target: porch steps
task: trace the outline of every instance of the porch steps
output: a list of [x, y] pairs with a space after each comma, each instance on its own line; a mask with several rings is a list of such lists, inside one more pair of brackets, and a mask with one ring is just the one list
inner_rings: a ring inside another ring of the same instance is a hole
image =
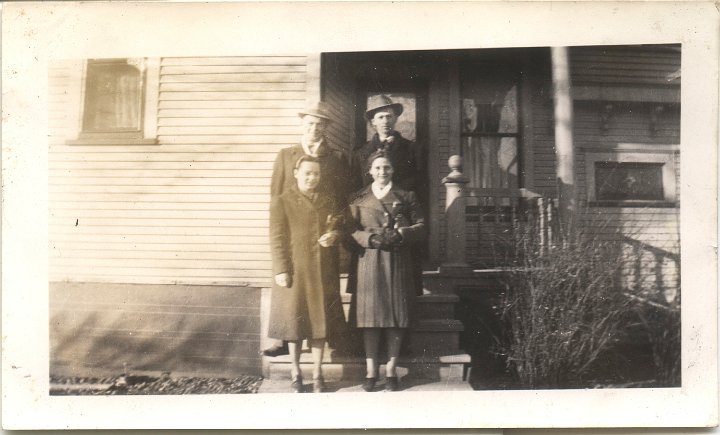
[[[468, 374], [468, 366], [470, 362], [470, 357], [464, 354], [435, 357], [429, 356], [413, 356], [401, 357], [398, 369], [398, 375], [410, 379], [422, 379], [430, 381], [459, 382], [465, 380]], [[332, 355], [324, 357], [323, 371], [326, 381], [355, 381], [364, 377], [366, 366], [364, 356], [336, 356]], [[266, 378], [274, 380], [290, 380], [290, 359], [288, 355], [276, 357], [270, 359], [269, 372]], [[305, 351], [301, 355], [300, 367], [305, 379], [311, 379], [312, 369], [312, 360], [309, 351]], [[385, 369], [383, 364], [380, 368], [381, 377], [384, 376]]]
[[[459, 349], [459, 337], [463, 329], [462, 322], [454, 319], [454, 306], [460, 300], [456, 294], [442, 292], [430, 293], [426, 289], [424, 294], [417, 297], [416, 312], [418, 320], [409, 333], [406, 345], [406, 354], [401, 357], [398, 373], [405, 381], [409, 391], [414, 388], [439, 388], [444, 385], [446, 390], [462, 390], [468, 387], [470, 356]], [[337, 391], [361, 391], [360, 384], [365, 375], [366, 363], [363, 355], [341, 355], [326, 347], [323, 364], [323, 370], [326, 381], [335, 383]], [[289, 392], [290, 366], [290, 358], [286, 355], [277, 357], [264, 357], [264, 386], [260, 390], [268, 389], [274, 392]], [[305, 348], [301, 354], [301, 369], [306, 380], [311, 379], [312, 367], [312, 358], [309, 350]], [[351, 295], [342, 292], [342, 298], [347, 317]], [[381, 380], [384, 376], [384, 366], [380, 366]]]

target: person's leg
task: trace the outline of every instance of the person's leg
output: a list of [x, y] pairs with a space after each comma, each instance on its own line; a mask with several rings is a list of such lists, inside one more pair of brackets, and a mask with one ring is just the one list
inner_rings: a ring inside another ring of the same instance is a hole
[[378, 367], [377, 365], [379, 348], [380, 334], [381, 330], [378, 328], [365, 328], [363, 331], [364, 345], [366, 358], [367, 374], [367, 378], [377, 378], [378, 374]]
[[313, 392], [321, 392], [324, 388], [324, 380], [322, 370], [322, 363], [325, 344], [325, 339], [312, 339], [308, 340], [309, 348], [310, 346], [313, 362]]
[[400, 354], [400, 350], [402, 346], [402, 341], [404, 333], [404, 328], [388, 328], [386, 331], [386, 335], [388, 359], [386, 367], [386, 376], [397, 377], [396, 368]]
[[386, 367], [386, 377], [387, 381], [386, 385], [386, 389], [390, 391], [395, 391], [398, 387], [397, 368], [403, 336], [405, 330], [402, 328], [390, 328], [386, 330], [386, 336], [388, 357], [388, 361]]
[[380, 335], [381, 330], [378, 328], [363, 328], [363, 334], [364, 346], [366, 358], [366, 380], [363, 387], [366, 391], [371, 391], [378, 376], [378, 364], [377, 366]]
[[292, 379], [291, 387], [297, 392], [301, 392], [302, 388], [302, 374], [300, 368], [300, 359], [302, 339], [297, 341], [287, 341], [291, 362], [291, 366], [290, 370], [291, 374], [291, 381]]

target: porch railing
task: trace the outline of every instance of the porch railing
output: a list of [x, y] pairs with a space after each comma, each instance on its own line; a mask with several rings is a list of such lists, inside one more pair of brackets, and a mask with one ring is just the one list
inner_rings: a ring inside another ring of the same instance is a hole
[[463, 263], [469, 268], [480, 269], [509, 267], [514, 265], [518, 244], [533, 242], [533, 247], [542, 251], [550, 249], [558, 243], [559, 227], [556, 199], [536, 194], [525, 189], [480, 189], [466, 187], [468, 181], [462, 174], [462, 160], [457, 156], [453, 156], [449, 162], [451, 174], [443, 180], [446, 187], [448, 200], [446, 206], [447, 237], [446, 258], [453, 264]]
[[524, 189], [511, 190], [503, 189], [468, 189], [468, 196], [466, 200], [466, 227], [467, 241], [466, 256], [468, 264], [474, 268], [494, 268], [511, 266], [515, 264], [517, 248], [532, 241], [533, 245], [542, 252], [551, 248], [558, 242], [559, 224], [557, 217], [557, 199], [535, 194]]

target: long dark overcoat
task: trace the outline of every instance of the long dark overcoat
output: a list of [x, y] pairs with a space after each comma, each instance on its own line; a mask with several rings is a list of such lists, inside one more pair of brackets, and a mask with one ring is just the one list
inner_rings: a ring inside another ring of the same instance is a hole
[[[413, 271], [413, 250], [425, 237], [425, 222], [421, 208], [414, 193], [393, 186], [386, 196], [381, 199], [375, 198], [370, 185], [357, 193], [350, 205], [351, 218], [354, 222], [353, 238], [363, 249], [358, 255], [358, 262], [354, 278], [355, 287], [351, 305], [351, 321], [357, 327], [397, 327], [404, 328], [410, 326], [416, 291], [415, 275]], [[386, 227], [393, 228], [396, 222], [402, 235], [402, 243], [388, 250], [370, 248], [369, 242], [371, 235], [383, 233]]]
[[316, 339], [327, 338], [332, 344], [345, 330], [345, 321], [339, 291], [338, 256], [336, 247], [322, 247], [317, 241], [328, 229], [328, 219], [339, 219], [338, 209], [331, 198], [320, 193], [313, 202], [299, 191], [295, 185], [280, 195], [272, 198], [270, 213], [270, 240], [272, 256], [273, 274], [288, 273], [292, 278], [292, 287], [286, 288], [273, 284], [268, 336], [275, 338], [290, 341], [312, 338]]

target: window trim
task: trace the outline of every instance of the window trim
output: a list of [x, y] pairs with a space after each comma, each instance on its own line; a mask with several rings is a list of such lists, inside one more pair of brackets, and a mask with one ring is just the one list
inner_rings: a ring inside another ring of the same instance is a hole
[[[77, 110], [76, 114], [77, 118], [74, 123], [74, 130], [65, 144], [72, 145], [151, 145], [158, 144], [157, 137], [157, 121], [159, 93], [160, 65], [160, 58], [125, 58], [121, 59], [85, 59], [78, 66], [80, 70], [78, 79], [74, 87], [75, 99]], [[141, 103], [140, 130], [103, 132], [99, 131], [84, 131], [86, 87], [88, 63], [95, 61], [120, 61], [125, 59], [129, 63], [139, 64], [141, 68], [141, 84], [142, 94]]]
[[[679, 145], [639, 144], [619, 144], [613, 148], [585, 147], [585, 154], [586, 189], [588, 205], [598, 207], [677, 207], [677, 194], [675, 156], [679, 151]], [[662, 174], [663, 200], [600, 200], [596, 199], [595, 162], [640, 163], [663, 163]]]

